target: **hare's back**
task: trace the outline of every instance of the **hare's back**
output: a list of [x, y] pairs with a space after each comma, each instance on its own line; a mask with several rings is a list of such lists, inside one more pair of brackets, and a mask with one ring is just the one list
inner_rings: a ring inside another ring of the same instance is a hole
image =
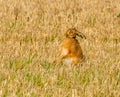
[[75, 55], [78, 56], [82, 54], [82, 52], [79, 42], [78, 43], [77, 39], [70, 38], [66, 38], [63, 42], [62, 44], [62, 48], [67, 49], [69, 53], [70, 51], [70, 53]]
[[76, 44], [79, 45], [78, 41], [75, 39], [69, 38], [65, 38], [67, 39], [64, 39], [63, 43], [62, 41], [62, 45], [63, 47], [67, 47], [71, 48], [71, 46], [76, 46]]

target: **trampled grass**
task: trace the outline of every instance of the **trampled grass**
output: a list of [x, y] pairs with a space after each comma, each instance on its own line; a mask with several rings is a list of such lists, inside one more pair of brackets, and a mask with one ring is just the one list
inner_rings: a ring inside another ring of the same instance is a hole
[[[120, 1], [118, 0], [0, 0], [0, 97], [120, 97]], [[71, 27], [75, 27], [84, 34], [87, 38], [86, 40], [78, 39], [83, 50], [83, 52], [86, 58], [84, 64], [75, 68], [67, 66], [58, 62], [53, 61], [59, 59], [59, 50], [60, 44], [64, 37], [64, 31]]]

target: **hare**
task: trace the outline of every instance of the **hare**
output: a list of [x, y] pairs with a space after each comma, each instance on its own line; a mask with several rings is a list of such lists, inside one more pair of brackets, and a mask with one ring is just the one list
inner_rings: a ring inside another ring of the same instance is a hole
[[82, 63], [83, 59], [84, 59], [82, 50], [80, 45], [79, 44], [78, 39], [77, 41], [76, 36], [80, 36], [81, 38], [85, 38], [86, 40], [86, 38], [82, 33], [77, 30], [75, 29], [77, 28], [71, 28], [69, 29], [68, 29], [65, 33], [66, 38], [64, 39], [61, 45], [61, 56], [60, 54], [61, 62], [62, 60], [65, 64], [76, 65], [80, 63]]

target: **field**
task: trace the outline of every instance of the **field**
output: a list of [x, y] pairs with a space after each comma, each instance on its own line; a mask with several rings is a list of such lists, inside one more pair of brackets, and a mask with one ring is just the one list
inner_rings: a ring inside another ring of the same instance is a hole
[[[0, 0], [0, 97], [120, 97], [120, 0]], [[77, 38], [79, 41], [83, 51], [85, 58], [85, 60], [83, 64], [77, 67], [72, 67], [68, 68], [66, 65], [59, 63], [60, 45], [64, 37], [64, 33], [67, 29], [73, 27], [75, 27], [85, 35], [86, 39]]]

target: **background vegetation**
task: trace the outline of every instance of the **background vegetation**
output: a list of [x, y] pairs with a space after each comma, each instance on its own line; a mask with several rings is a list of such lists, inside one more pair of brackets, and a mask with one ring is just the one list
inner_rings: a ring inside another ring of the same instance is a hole
[[[120, 97], [120, 0], [0, 0], [0, 97]], [[83, 33], [87, 38], [86, 40], [82, 40], [78, 38], [84, 53], [86, 59], [82, 66], [75, 68], [69, 68], [63, 64], [52, 62], [58, 58], [60, 44], [64, 37], [64, 31], [73, 26]]]

